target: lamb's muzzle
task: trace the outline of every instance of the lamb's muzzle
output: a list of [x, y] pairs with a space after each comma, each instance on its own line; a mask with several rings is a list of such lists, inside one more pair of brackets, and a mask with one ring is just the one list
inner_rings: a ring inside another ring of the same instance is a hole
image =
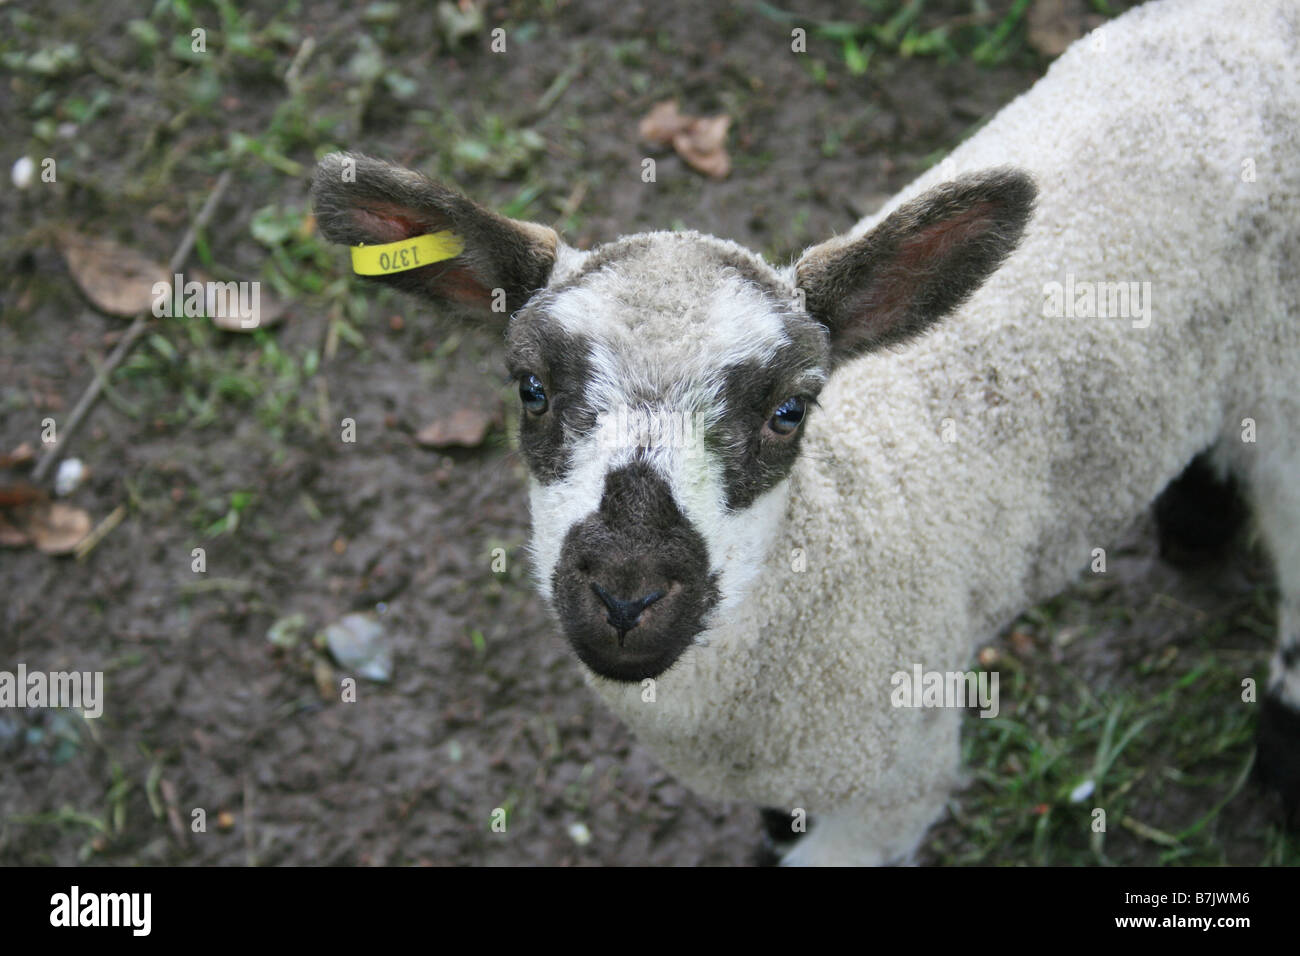
[[717, 590], [710, 580], [708, 551], [702, 537], [676, 505], [670, 488], [644, 459], [609, 473], [598, 510], [567, 533], [552, 581], [553, 602], [565, 636], [582, 662], [596, 674], [616, 681], [636, 681], [659, 676], [674, 663], [704, 627], [707, 616], [717, 603]]

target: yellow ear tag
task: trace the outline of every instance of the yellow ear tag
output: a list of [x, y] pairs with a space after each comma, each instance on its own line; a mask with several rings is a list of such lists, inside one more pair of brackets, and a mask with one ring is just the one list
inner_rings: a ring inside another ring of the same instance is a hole
[[434, 232], [391, 243], [372, 245], [360, 245], [351, 247], [351, 258], [354, 272], [360, 275], [382, 275], [406, 271], [455, 257], [463, 251], [463, 241], [451, 231]]

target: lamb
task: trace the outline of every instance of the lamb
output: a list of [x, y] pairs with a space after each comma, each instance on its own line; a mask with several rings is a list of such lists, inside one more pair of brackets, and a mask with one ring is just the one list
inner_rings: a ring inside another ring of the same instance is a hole
[[972, 653], [1024, 609], [1060, 591], [1201, 453], [1246, 491], [1280, 582], [1280, 642], [1260, 710], [1257, 765], [1293, 815], [1300, 802], [1300, 308], [1300, 8], [1286, 0], [1230, 5], [1217, 0], [1167, 1], [1136, 8], [1073, 45], [1037, 84], [947, 158], [854, 228], [779, 268], [734, 243], [692, 232], [633, 234], [585, 253], [566, 246], [550, 228], [506, 219], [419, 175], [358, 154], [323, 158], [312, 186], [318, 223], [329, 240], [352, 246], [358, 271], [502, 327], [521, 400], [520, 449], [531, 473], [532, 553], [539, 587], [595, 690], [671, 772], [703, 795], [810, 813], [815, 822], [784, 863], [871, 864], [908, 860], [959, 782], [960, 708], [899, 706], [897, 674], [965, 671]]

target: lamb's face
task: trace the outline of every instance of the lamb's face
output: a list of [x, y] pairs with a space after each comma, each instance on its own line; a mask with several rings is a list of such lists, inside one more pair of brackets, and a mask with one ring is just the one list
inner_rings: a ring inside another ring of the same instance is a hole
[[550, 227], [507, 219], [410, 170], [357, 154], [332, 154], [321, 160], [311, 187], [318, 224], [331, 240], [353, 247], [353, 268], [391, 286], [483, 319], [508, 315], [509, 364], [520, 385], [522, 450], [532, 473], [533, 546], [540, 587], [581, 659], [598, 675], [628, 682], [660, 674], [728, 609], [746, 600], [780, 525], [805, 414], [836, 364], [913, 337], [961, 304], [1015, 247], [1032, 210], [1035, 189], [1030, 178], [1012, 169], [992, 169], [945, 184], [899, 207], [863, 237], [837, 237], [810, 249], [784, 274], [734, 244], [691, 233], [633, 235], [587, 255], [568, 249]]
[[586, 256], [561, 256], [549, 286], [515, 316], [508, 331], [508, 367], [520, 384], [522, 450], [531, 472], [532, 546], [539, 585], [579, 657], [595, 674], [627, 682], [660, 675], [727, 608], [745, 600], [781, 520], [805, 416], [829, 374], [827, 329], [796, 308], [794, 286], [754, 255], [731, 243], [689, 233], [655, 233], [623, 239]]

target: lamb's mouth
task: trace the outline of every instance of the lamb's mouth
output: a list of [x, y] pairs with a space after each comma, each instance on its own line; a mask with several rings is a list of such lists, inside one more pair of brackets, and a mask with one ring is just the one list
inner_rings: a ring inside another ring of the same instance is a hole
[[571, 632], [566, 628], [566, 636], [578, 657], [586, 667], [598, 676], [618, 682], [637, 682], [658, 677], [675, 664], [683, 651], [693, 643], [693, 635], [689, 635], [683, 640], [677, 640], [668, 645], [641, 650], [628, 646], [633, 643], [630, 634], [621, 647], [607, 634], [592, 635]]
[[552, 602], [565, 635], [580, 660], [596, 675], [624, 683], [657, 677], [673, 665], [706, 627], [706, 619], [720, 600], [715, 575], [711, 573], [705, 541], [677, 506], [666, 483], [648, 464], [638, 461], [609, 473], [599, 508], [590, 517], [574, 525], [566, 535], [552, 579]]

